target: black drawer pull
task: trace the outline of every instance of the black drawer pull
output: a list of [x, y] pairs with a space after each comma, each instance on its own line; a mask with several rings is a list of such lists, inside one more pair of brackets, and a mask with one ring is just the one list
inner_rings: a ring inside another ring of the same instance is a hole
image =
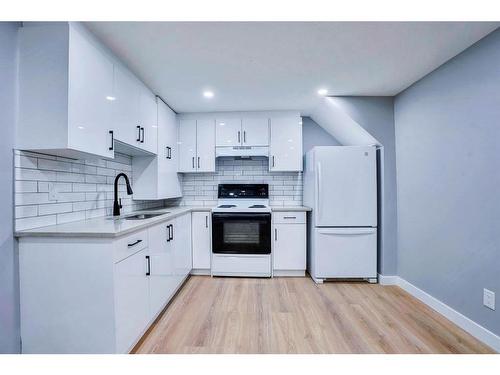
[[296, 219], [296, 216], [284, 216], [284, 219]]
[[141, 128], [138, 124], [136, 127], [138, 131], [138, 133], [136, 141], [139, 142], [141, 141]]
[[132, 247], [142, 242], [142, 240], [140, 239], [138, 240], [133, 243], [127, 245], [128, 247]]

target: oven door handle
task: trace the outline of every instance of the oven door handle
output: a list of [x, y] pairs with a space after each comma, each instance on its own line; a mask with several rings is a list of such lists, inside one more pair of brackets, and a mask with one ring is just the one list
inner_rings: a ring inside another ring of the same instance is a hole
[[251, 220], [261, 218], [270, 219], [272, 214], [268, 213], [213, 213], [212, 217], [215, 219], [249, 219]]

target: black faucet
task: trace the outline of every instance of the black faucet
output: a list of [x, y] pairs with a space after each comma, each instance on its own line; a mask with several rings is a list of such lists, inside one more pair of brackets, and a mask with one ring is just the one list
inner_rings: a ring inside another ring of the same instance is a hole
[[118, 182], [119, 178], [123, 176], [125, 179], [127, 190], [127, 194], [132, 196], [133, 192], [133, 191], [130, 184], [128, 176], [124, 173], [120, 173], [115, 177], [114, 186], [114, 197], [113, 212], [113, 216], [119, 216], [120, 214], [120, 210], [122, 207], [121, 202], [121, 198], [119, 201], [118, 198]]

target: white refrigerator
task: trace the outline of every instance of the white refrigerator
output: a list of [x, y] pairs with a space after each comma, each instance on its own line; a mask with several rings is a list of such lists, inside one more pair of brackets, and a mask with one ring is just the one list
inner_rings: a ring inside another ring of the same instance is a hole
[[306, 152], [304, 174], [304, 204], [313, 208], [308, 223], [308, 270], [313, 280], [320, 283], [329, 278], [345, 279], [354, 278], [367, 280], [371, 282], [377, 282], [377, 167], [375, 146], [317, 146]]

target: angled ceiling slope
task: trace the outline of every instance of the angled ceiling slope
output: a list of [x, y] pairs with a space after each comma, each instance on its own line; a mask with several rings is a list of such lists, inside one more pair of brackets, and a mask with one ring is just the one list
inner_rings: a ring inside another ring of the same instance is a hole
[[[292, 109], [306, 111], [316, 105], [319, 100], [315, 92], [321, 87], [328, 87], [329, 95], [340, 96], [348, 95], [393, 96], [468, 47], [498, 27], [500, 23], [464, 22], [267, 22], [203, 22], [91, 22], [85, 24], [116, 53], [149, 86], [179, 112]], [[204, 89], [212, 89], [216, 95], [209, 100], [201, 96]]]

